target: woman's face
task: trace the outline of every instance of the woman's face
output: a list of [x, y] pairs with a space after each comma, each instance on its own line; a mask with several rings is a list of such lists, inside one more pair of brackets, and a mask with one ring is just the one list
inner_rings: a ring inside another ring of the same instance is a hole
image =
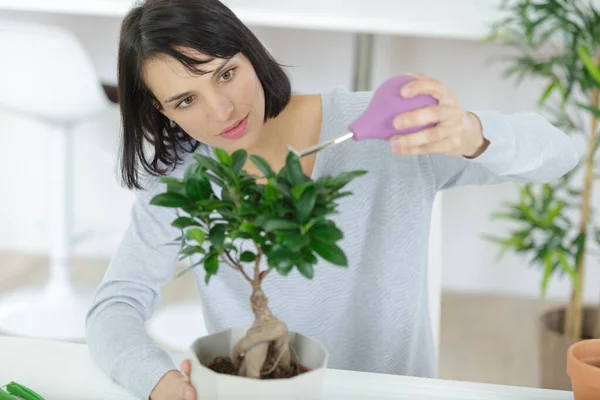
[[[241, 53], [230, 59], [215, 59], [199, 66], [207, 74], [193, 74], [183, 65], [175, 59], [169, 56], [156, 57], [145, 65], [145, 79], [149, 88], [160, 103], [159, 109], [167, 118], [176, 123], [189, 135], [200, 142], [232, 152], [241, 148], [248, 149], [256, 144], [262, 128], [264, 116], [264, 93], [260, 82], [250, 61]], [[196, 58], [205, 56], [194, 51], [190, 51], [186, 54]]]

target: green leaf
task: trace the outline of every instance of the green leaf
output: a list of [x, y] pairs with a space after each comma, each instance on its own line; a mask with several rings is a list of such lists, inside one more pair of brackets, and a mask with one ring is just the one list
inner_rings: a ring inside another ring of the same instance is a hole
[[290, 273], [294, 266], [295, 265], [291, 262], [287, 262], [276, 266], [276, 271], [277, 269], [278, 273], [284, 276], [286, 276]]
[[200, 224], [192, 218], [183, 216], [179, 217], [173, 221], [171, 225], [176, 228], [182, 229], [191, 226], [199, 226]]
[[324, 180], [327, 187], [337, 191], [344, 187], [349, 183], [356, 178], [366, 174], [368, 172], [360, 170], [358, 171], [349, 171], [343, 172], [338, 175], [334, 177], [326, 177]]
[[162, 193], [155, 196], [150, 200], [150, 204], [153, 205], [165, 207], [176, 208], [184, 207], [189, 205], [189, 199], [181, 194], [176, 193], [172, 193]]
[[324, 224], [320, 224], [313, 226], [310, 231], [311, 237], [315, 240], [331, 243], [333, 243], [343, 238], [343, 232], [332, 223], [326, 223]]
[[263, 174], [266, 178], [269, 178], [277, 176], [276, 175], [266, 160], [261, 157], [257, 155], [250, 155], [250, 159]]
[[539, 107], [540, 106], [544, 105], [546, 101], [551, 94], [557, 87], [560, 81], [554, 80], [550, 82], [550, 83], [546, 88], [540, 98], [538, 102]]
[[558, 216], [563, 209], [565, 204], [563, 203], [565, 202], [560, 202], [554, 206], [549, 212], [544, 222], [548, 225], [552, 224], [557, 216]]
[[572, 243], [576, 248], [575, 261], [576, 269], [579, 264], [585, 252], [586, 244], [586, 240], [587, 238], [585, 233], [579, 233], [573, 241]]
[[182, 249], [179, 253], [181, 257], [180, 256], [180, 260], [181, 260], [194, 254], [200, 253], [204, 253], [205, 252], [203, 248], [199, 246], [186, 246], [186, 247]]
[[541, 286], [542, 297], [545, 297], [550, 276], [551, 276], [554, 271], [555, 267], [553, 260], [553, 253], [547, 252], [545, 256], [544, 263], [544, 271]]
[[581, 108], [593, 114], [596, 118], [600, 118], [600, 109], [581, 103], [578, 102], [577, 105]]
[[259, 232], [259, 227], [254, 223], [248, 221], [244, 221], [240, 226], [240, 230], [250, 233], [255, 233]]
[[278, 233], [278, 240], [281, 239], [283, 244], [292, 251], [298, 251], [302, 249], [307, 246], [309, 246], [311, 242], [309, 237], [305, 235], [302, 235], [292, 230], [287, 231], [281, 231], [281, 233]]
[[204, 267], [206, 274], [205, 279], [205, 283], [209, 284], [208, 283], [211, 277], [217, 273], [219, 267], [219, 263], [217, 255], [213, 254], [209, 256], [204, 260]]
[[292, 196], [295, 200], [299, 200], [304, 190], [310, 186], [315, 186], [315, 183], [312, 181], [308, 181], [301, 185], [293, 187], [291, 191]]
[[313, 279], [314, 275], [314, 269], [313, 265], [306, 263], [298, 263], [297, 266], [298, 271], [305, 277], [309, 279]]
[[178, 179], [173, 177], [160, 177], [159, 181], [166, 184], [167, 188], [167, 192], [180, 194], [186, 196], [184, 183]]
[[198, 244], [202, 244], [205, 240], [206, 236], [205, 232], [202, 229], [198, 228], [194, 228], [187, 230], [186, 235], [186, 236], [193, 240], [195, 240]]
[[240, 261], [243, 262], [254, 262], [256, 259], [257, 255], [254, 253], [250, 251], [244, 251], [240, 256]]
[[333, 264], [340, 266], [347, 266], [348, 262], [347, 258], [343, 251], [335, 244], [322, 242], [318, 241], [313, 241], [311, 244], [314, 251], [325, 260]]
[[246, 151], [243, 149], [239, 149], [234, 152], [231, 156], [232, 161], [231, 164], [231, 168], [234, 173], [239, 173], [247, 162], [248, 155]]
[[270, 219], [265, 222], [263, 227], [266, 232], [272, 232], [278, 230], [285, 230], [296, 229], [298, 228], [298, 224], [292, 221], [281, 219]]
[[232, 164], [232, 158], [227, 152], [222, 149], [218, 148], [215, 148], [215, 154], [220, 162], [225, 165], [227, 166], [231, 166]]
[[292, 152], [288, 152], [286, 159], [286, 170], [291, 183], [294, 186], [300, 185], [307, 181], [308, 177], [305, 176], [303, 172], [299, 157]]
[[226, 235], [226, 231], [227, 227], [226, 224], [215, 224], [211, 229], [209, 235], [209, 239], [214, 247], [218, 249], [223, 249]]
[[271, 201], [277, 200], [279, 196], [279, 192], [275, 178], [269, 178], [266, 186], [265, 187], [265, 196], [266, 200]]
[[276, 243], [272, 247], [266, 254], [270, 265], [278, 266], [280, 265], [289, 263], [291, 258], [294, 257], [294, 253], [284, 246], [280, 244]]
[[231, 170], [224, 165], [209, 157], [197, 153], [193, 156], [199, 164], [208, 170], [215, 174], [211, 178], [210, 174], [206, 173], [207, 178], [212, 180], [216, 183], [221, 187], [226, 186], [226, 181], [231, 183], [235, 181], [235, 176]]
[[574, 267], [571, 266], [567, 260], [564, 251], [561, 250], [557, 251], [558, 259], [563, 271], [569, 275], [570, 279], [576, 290], [580, 290], [579, 282], [577, 278], [577, 274]]
[[193, 177], [189, 178], [186, 182], [185, 190], [188, 198], [194, 201], [199, 200], [205, 199], [209, 198], [212, 193], [212, 188], [209, 181], [204, 175], [200, 177]]
[[195, 176], [198, 172], [200, 168], [200, 165], [196, 163], [191, 163], [193, 164], [188, 165], [185, 170], [184, 173], [184, 180], [186, 180], [193, 176]]
[[317, 194], [315, 185], [314, 184], [305, 188], [302, 192], [298, 201], [297, 205], [297, 209], [299, 216], [300, 222], [302, 223], [306, 222], [309, 218], [313, 210], [314, 206], [316, 202]]
[[582, 45], [577, 47], [577, 52], [580, 58], [583, 62], [587, 70], [596, 82], [600, 85], [600, 66], [596, 65], [590, 54], [588, 50], [585, 46]]

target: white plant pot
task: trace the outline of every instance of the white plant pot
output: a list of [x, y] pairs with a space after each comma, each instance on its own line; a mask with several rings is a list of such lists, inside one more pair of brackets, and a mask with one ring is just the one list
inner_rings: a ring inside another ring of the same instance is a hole
[[191, 373], [190, 380], [197, 392], [198, 399], [259, 399], [296, 400], [317, 399], [321, 398], [324, 375], [329, 355], [325, 347], [318, 341], [302, 334], [294, 332], [289, 332], [290, 346], [293, 346], [292, 359], [298, 362], [311, 370], [291, 378], [273, 379], [256, 379], [218, 373], [205, 366], [209, 364], [217, 357], [228, 357], [237, 341], [246, 335], [248, 327], [229, 329], [198, 338], [191, 346]]

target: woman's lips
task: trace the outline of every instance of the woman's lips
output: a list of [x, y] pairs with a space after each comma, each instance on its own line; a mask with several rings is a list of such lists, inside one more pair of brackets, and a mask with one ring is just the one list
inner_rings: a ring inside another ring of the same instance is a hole
[[219, 136], [229, 139], [235, 139], [240, 137], [244, 134], [247, 127], [248, 121], [248, 115], [246, 117], [239, 121], [235, 123], [232, 127], [225, 130]]

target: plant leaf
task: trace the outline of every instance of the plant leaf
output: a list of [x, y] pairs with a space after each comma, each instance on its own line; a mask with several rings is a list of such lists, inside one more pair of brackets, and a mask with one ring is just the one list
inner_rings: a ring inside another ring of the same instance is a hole
[[231, 167], [232, 171], [236, 174], [240, 172], [246, 163], [247, 161], [248, 156], [247, 152], [243, 149], [239, 149], [234, 152], [231, 156], [232, 161], [231, 162]]
[[561, 266], [562, 270], [566, 272], [569, 276], [573, 285], [576, 289], [578, 291], [580, 287], [575, 268], [572, 267], [567, 260], [565, 254], [565, 252], [561, 250], [557, 251], [557, 252], [559, 263]]
[[302, 262], [297, 264], [297, 268], [300, 273], [305, 277], [309, 279], [313, 279], [314, 275], [314, 269], [313, 265], [306, 263], [302, 263]]
[[225, 224], [219, 223], [221, 224], [215, 224], [211, 229], [209, 235], [209, 239], [214, 247], [218, 249], [223, 249], [226, 235], [226, 230], [227, 228]]
[[180, 251], [180, 260], [182, 260], [182, 259], [190, 256], [197, 253], [204, 253], [204, 249], [202, 247], [198, 246], [187, 246], [181, 250]]
[[215, 148], [215, 154], [220, 162], [223, 164], [227, 166], [231, 166], [232, 164], [232, 158], [227, 152], [220, 148]]
[[189, 205], [189, 199], [181, 194], [168, 192], [166, 193], [162, 193], [155, 196], [150, 200], [150, 204], [158, 206], [174, 208], [178, 208], [183, 207]]
[[298, 224], [292, 221], [281, 219], [270, 219], [265, 222], [263, 227], [265, 231], [270, 232], [278, 230], [283, 230], [296, 229], [298, 228]]
[[212, 193], [212, 188], [208, 179], [205, 175], [200, 177], [190, 177], [186, 182], [185, 188], [187, 197], [193, 201], [205, 199], [209, 198]]
[[268, 178], [275, 177], [276, 175], [269, 165], [265, 159], [257, 155], [250, 155], [250, 159], [255, 165], [263, 174], [266, 178]]
[[299, 157], [290, 151], [286, 158], [286, 169], [289, 179], [293, 186], [297, 186], [302, 184], [306, 182], [308, 178], [303, 172]]
[[314, 251], [325, 260], [333, 264], [344, 267], [348, 265], [348, 261], [346, 256], [342, 250], [336, 244], [320, 242], [321, 241], [313, 241], [311, 244]]
[[600, 85], [600, 67], [595, 64], [588, 50], [585, 46], [582, 45], [577, 47], [577, 52], [579, 56], [583, 62], [587, 70], [596, 82]]
[[173, 221], [171, 225], [174, 227], [181, 229], [186, 228], [190, 226], [199, 226], [200, 224], [192, 218], [183, 216], [179, 217]]
[[325, 223], [313, 226], [310, 231], [311, 237], [315, 240], [332, 243], [342, 239], [343, 238], [343, 234], [340, 229], [336, 227], [334, 223]]
[[581, 103], [578, 102], [577, 105], [581, 108], [593, 114], [596, 118], [600, 118], [600, 110], [599, 108], [595, 108], [591, 106]]
[[217, 255], [213, 254], [209, 255], [204, 261], [204, 267], [206, 274], [205, 279], [205, 283], [208, 284], [211, 277], [217, 273], [219, 267], [219, 263]]
[[545, 255], [544, 264], [544, 268], [543, 277], [542, 281], [541, 286], [542, 297], [545, 297], [550, 276], [551, 276], [554, 271], [555, 265], [553, 261], [553, 253], [548, 251]]
[[193, 240], [194, 240], [199, 244], [201, 245], [205, 240], [206, 236], [206, 234], [202, 229], [198, 228], [193, 228], [188, 230], [187, 229], [186, 236], [188, 237]]
[[272, 247], [266, 254], [269, 262], [269, 264], [273, 265], [277, 267], [283, 264], [287, 264], [294, 255], [294, 253], [284, 246], [280, 244], [276, 243]]
[[292, 251], [298, 251], [304, 248], [304, 247], [309, 246], [311, 242], [310, 239], [307, 235], [303, 235], [293, 230], [286, 231], [281, 231], [278, 235], [278, 240], [281, 239], [283, 244]]
[[254, 253], [250, 251], [244, 251], [240, 256], [240, 261], [245, 262], [254, 262], [256, 259], [257, 255]]
[[279, 196], [279, 192], [275, 178], [269, 178], [264, 190], [265, 190], [265, 199], [269, 201], [274, 201], [275, 199], [276, 201]]
[[184, 183], [178, 179], [174, 177], [161, 177], [159, 182], [165, 183], [167, 187], [167, 192], [180, 194], [186, 196]]
[[313, 210], [314, 206], [316, 202], [317, 194], [315, 184], [307, 186], [302, 192], [298, 201], [297, 206], [299, 217], [301, 223], [305, 223], [309, 218]]

